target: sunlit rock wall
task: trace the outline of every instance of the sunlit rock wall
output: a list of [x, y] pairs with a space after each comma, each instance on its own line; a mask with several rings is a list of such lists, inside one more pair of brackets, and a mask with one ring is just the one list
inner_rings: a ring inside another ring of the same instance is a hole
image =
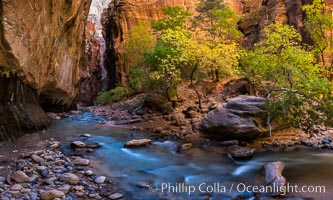
[[152, 22], [157, 20], [163, 18], [163, 14], [162, 9], [167, 6], [178, 6], [187, 8], [193, 13], [198, 2], [198, 0], [114, 0], [104, 12], [101, 20], [103, 28], [103, 34], [106, 45], [104, 56], [104, 66], [107, 71], [109, 79], [108, 83], [108, 88], [114, 88], [118, 84], [123, 84], [127, 82], [126, 75], [128, 65], [123, 60], [123, 50], [121, 46], [129, 30], [135, 26], [139, 22]]

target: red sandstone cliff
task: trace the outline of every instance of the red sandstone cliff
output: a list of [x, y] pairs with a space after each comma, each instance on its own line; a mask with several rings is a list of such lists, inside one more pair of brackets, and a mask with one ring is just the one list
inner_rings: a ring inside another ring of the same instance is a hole
[[[102, 16], [103, 34], [106, 44], [106, 50], [104, 54], [104, 66], [108, 72], [110, 87], [115, 87], [116, 84], [121, 84], [126, 82], [126, 77], [127, 65], [123, 60], [123, 50], [121, 47], [128, 31], [140, 21], [147, 21], [151, 22], [159, 19], [163, 17], [162, 10], [166, 5], [174, 6], [179, 6], [190, 9], [193, 13], [199, 0], [155, 0], [151, 1], [143, 0], [114, 0], [105, 11]], [[250, 47], [262, 38], [263, 30], [267, 25], [273, 22], [280, 21], [293, 25], [303, 36], [305, 41], [309, 41], [308, 37], [303, 28], [303, 24], [304, 14], [301, 9], [302, 6], [311, 2], [311, 0], [225, 0], [225, 3], [229, 4], [240, 17], [239, 28], [244, 33], [243, 46]], [[327, 0], [329, 5], [333, 4], [333, 0]]]

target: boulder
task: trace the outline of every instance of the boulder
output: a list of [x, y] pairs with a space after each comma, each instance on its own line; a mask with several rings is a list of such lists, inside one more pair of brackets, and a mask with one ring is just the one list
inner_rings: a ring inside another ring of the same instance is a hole
[[106, 179], [106, 177], [104, 176], [101, 176], [97, 177], [94, 181], [95, 183], [100, 184], [104, 183]]
[[72, 147], [78, 147], [82, 148], [86, 146], [86, 144], [84, 142], [80, 141], [72, 141], [71, 144]]
[[79, 183], [79, 179], [75, 174], [69, 173], [65, 173], [59, 176], [59, 180], [72, 185], [75, 185]]
[[177, 126], [181, 126], [186, 125], [186, 122], [184, 114], [179, 112], [177, 112], [172, 115], [173, 124]]
[[139, 147], [141, 147], [146, 146], [151, 144], [151, 140], [149, 139], [133, 139], [135, 140], [128, 141], [124, 146], [128, 148]]
[[177, 152], [182, 153], [180, 152], [185, 152], [189, 150], [193, 147], [193, 144], [191, 143], [186, 143], [181, 145], [180, 145], [177, 151]]
[[255, 150], [256, 149], [246, 148], [248, 147], [243, 147], [236, 145], [232, 145], [227, 148], [227, 153], [234, 159], [239, 159], [237, 160], [244, 159], [249, 159], [253, 157]]
[[88, 166], [90, 163], [91, 162], [87, 159], [81, 158], [76, 158], [73, 160], [73, 164], [75, 165]]
[[145, 98], [143, 104], [143, 109], [147, 111], [148, 110], [155, 112], [158, 112], [166, 114], [173, 112], [173, 109], [171, 104], [168, 100], [165, 94], [161, 91], [153, 91], [149, 93], [148, 93]]
[[25, 172], [19, 170], [15, 172], [10, 176], [11, 178], [12, 179], [18, 183], [23, 183], [30, 182], [30, 178], [29, 177]]
[[280, 161], [275, 161], [277, 162], [271, 162], [267, 163], [261, 168], [260, 173], [259, 181], [259, 185], [270, 186], [275, 189], [272, 191], [267, 191], [267, 193], [262, 193], [258, 195], [260, 196], [279, 196], [283, 190], [283, 188], [279, 189], [281, 187], [285, 187], [286, 185], [286, 181], [285, 177], [281, 176], [284, 168], [284, 163]]
[[31, 159], [37, 163], [42, 163], [46, 161], [41, 157], [37, 155], [33, 154], [31, 157]]
[[124, 195], [120, 193], [113, 193], [115, 194], [111, 194], [109, 197], [109, 199], [114, 200], [121, 199]]
[[[266, 123], [267, 119], [267, 112], [265, 106], [265, 99], [260, 97], [242, 95], [235, 98], [229, 100], [228, 102], [218, 106], [217, 108], [209, 112], [207, 116], [199, 123], [197, 127], [203, 137], [216, 139], [223, 140], [240, 140], [247, 141], [259, 138], [269, 131], [269, 128]], [[272, 125], [273, 130], [276, 129], [276, 125]]]
[[65, 193], [61, 191], [53, 189], [54, 190], [51, 190], [41, 193], [41, 199], [44, 200], [51, 200], [57, 198], [61, 198], [66, 195], [65, 194]]

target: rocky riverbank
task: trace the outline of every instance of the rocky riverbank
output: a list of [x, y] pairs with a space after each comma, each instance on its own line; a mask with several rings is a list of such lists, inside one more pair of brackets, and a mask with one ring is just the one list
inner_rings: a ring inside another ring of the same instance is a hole
[[[19, 139], [15, 144], [11, 144], [1, 149], [0, 162], [0, 199], [4, 200], [27, 199], [34, 200], [39, 199], [43, 200], [60, 199], [120, 199], [124, 196], [111, 179], [103, 175], [98, 168], [98, 165], [93, 163], [83, 155], [76, 152], [89, 151], [99, 146], [95, 144], [86, 144], [82, 142], [72, 142], [71, 146], [72, 150], [67, 151], [63, 151], [66, 146], [69, 146], [68, 142], [60, 142], [53, 139], [46, 139], [40, 134], [36, 133]], [[63, 152], [67, 152], [66, 156]], [[87, 137], [87, 134], [82, 137]]]

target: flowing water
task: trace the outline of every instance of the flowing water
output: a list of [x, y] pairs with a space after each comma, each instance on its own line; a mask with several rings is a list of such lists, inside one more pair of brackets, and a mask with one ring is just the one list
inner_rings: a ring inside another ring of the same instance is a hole
[[[174, 140], [157, 140], [148, 134], [100, 124], [103, 118], [94, 116], [90, 113], [84, 113], [79, 115], [74, 115], [69, 118], [54, 122], [48, 131], [51, 136], [56, 138], [65, 137], [70, 141], [85, 133], [93, 135], [89, 140], [100, 143], [102, 147], [89, 155], [101, 166], [108, 175], [114, 179], [123, 190], [121, 191], [130, 199], [205, 199], [211, 190], [212, 199], [230, 199], [240, 194], [237, 189], [243, 191], [245, 186], [250, 186], [256, 184], [259, 170], [265, 163], [279, 160], [285, 163], [284, 175], [289, 185], [301, 187], [307, 184], [313, 191], [315, 186], [325, 186], [325, 192], [305, 193], [297, 193], [296, 196], [304, 196], [322, 200], [333, 199], [333, 151], [304, 150], [274, 153], [257, 153], [253, 159], [246, 161], [234, 161], [227, 156], [221, 153], [217, 147], [207, 146], [196, 148], [182, 154], [175, 152], [180, 141]], [[154, 141], [152, 145], [144, 148], [130, 149], [124, 148], [124, 143], [132, 139], [139, 139], [141, 138], [150, 138]], [[147, 188], [142, 188], [143, 183], [151, 186]]]

